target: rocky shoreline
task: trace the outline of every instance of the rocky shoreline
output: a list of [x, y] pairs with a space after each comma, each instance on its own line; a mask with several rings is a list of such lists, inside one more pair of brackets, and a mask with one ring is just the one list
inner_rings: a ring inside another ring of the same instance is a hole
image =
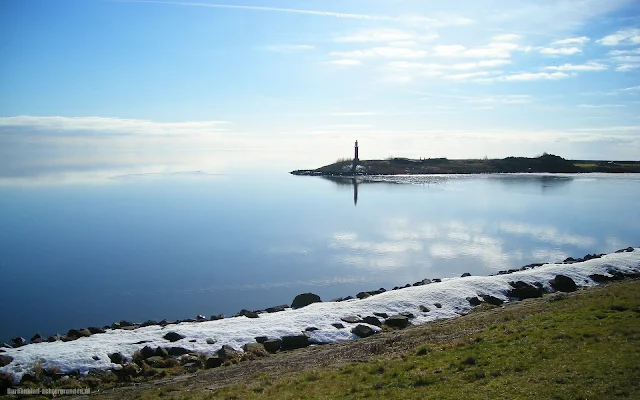
[[[212, 321], [231, 320], [242, 322], [246, 320], [256, 320], [287, 311], [304, 309], [315, 303], [352, 304], [373, 299], [389, 292], [401, 293], [406, 290], [415, 290], [421, 287], [436, 287], [444, 280], [436, 278], [423, 280], [388, 290], [383, 288], [360, 292], [355, 295], [336, 299], [323, 303], [319, 296], [312, 293], [302, 293], [293, 300], [291, 306], [285, 304], [260, 310], [242, 310], [229, 319], [221, 315], [214, 315], [209, 318], [199, 315], [193, 319], [174, 321], [148, 321], [138, 324], [125, 321], [116, 322], [103, 328], [91, 327], [80, 329], [70, 329], [66, 335], [55, 335], [45, 339], [36, 334], [31, 339], [31, 344], [27, 344], [25, 338], [14, 338], [12, 345], [2, 343], [0, 350], [0, 363], [4, 376], [11, 376], [13, 383], [24, 383], [44, 378], [50, 383], [58, 379], [66, 379], [70, 376], [81, 379], [112, 374], [118, 380], [127, 380], [153, 370], [179, 367], [191, 371], [200, 368], [213, 368], [268, 355], [268, 354], [331, 342], [321, 335], [328, 328], [320, 324], [310, 324], [296, 334], [270, 335], [258, 335], [241, 345], [234, 346], [220, 342], [212, 337], [192, 337], [176, 328], [188, 326], [192, 327]], [[398, 307], [393, 307], [394, 312], [376, 311], [339, 315], [330, 325], [332, 329], [346, 333], [341, 340], [367, 337], [386, 329], [403, 329], [419, 319], [422, 324], [426, 316], [448, 310], [449, 314], [443, 313], [437, 318], [443, 318], [463, 314], [484, 303], [496, 306], [505, 302], [540, 297], [548, 291], [571, 292], [588, 283], [586, 279], [582, 282], [565, 274], [553, 272], [545, 281], [533, 281], [515, 278], [506, 280], [508, 287], [504, 291], [475, 290], [475, 296], [462, 296], [462, 303], [453, 304], [451, 299], [413, 304], [409, 308], [401, 300]], [[53, 344], [103, 337], [128, 332], [130, 337], [136, 337], [136, 332], [149, 327], [160, 327], [163, 345], [157, 340], [140, 340], [130, 344], [137, 349], [130, 355], [117, 350], [106, 354], [108, 362], [97, 355], [93, 355], [93, 360], [102, 362], [102, 368], [79, 370], [66, 370], [52, 363], [40, 365], [40, 376], [36, 377], [32, 366], [17, 364], [13, 360], [22, 349], [46, 343]], [[632, 266], [625, 270], [603, 264], [599, 271], [585, 276], [595, 284], [632, 277], [640, 277], [640, 264]], [[522, 273], [553, 264], [529, 264], [518, 269], [500, 271], [492, 277]], [[567, 258], [562, 265], [578, 264], [602, 258], [606, 254], [589, 254], [581, 258]], [[464, 274], [460, 277], [447, 280], [453, 290], [474, 278], [469, 274]], [[188, 345], [197, 343], [207, 344], [210, 351], [196, 351]], [[639, 250], [629, 247], [611, 254], [632, 253]]]

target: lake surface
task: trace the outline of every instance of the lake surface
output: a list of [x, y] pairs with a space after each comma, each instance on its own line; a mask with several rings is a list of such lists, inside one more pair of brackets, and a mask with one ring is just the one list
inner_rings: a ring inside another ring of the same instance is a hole
[[387, 177], [366, 181], [285, 175], [211, 175], [200, 173], [122, 175], [89, 184], [0, 185], [0, 270], [3, 311], [0, 326], [0, 343], [16, 336], [48, 335], [74, 328], [106, 325], [121, 319], [133, 321], [192, 318], [199, 314], [233, 314], [242, 309], [259, 309], [290, 302], [296, 294], [309, 291], [319, 294], [324, 300], [382, 287], [387, 289], [427, 278], [455, 277], [465, 272], [481, 276], [535, 262], [556, 262], [590, 253], [604, 253], [640, 244], [640, 175], [570, 175], [508, 174], [500, 175]]

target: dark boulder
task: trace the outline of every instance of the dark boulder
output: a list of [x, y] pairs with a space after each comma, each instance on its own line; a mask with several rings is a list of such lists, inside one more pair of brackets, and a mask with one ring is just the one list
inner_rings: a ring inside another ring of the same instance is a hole
[[200, 314], [196, 316], [196, 321], [198, 322], [202, 322], [207, 320], [207, 318], [203, 315]]
[[13, 361], [13, 358], [11, 356], [1, 355], [0, 356], [0, 367], [3, 367], [9, 364]]
[[60, 334], [56, 334], [56, 335], [51, 336], [47, 338], [47, 342], [54, 342], [60, 340], [62, 338]]
[[148, 358], [145, 361], [148, 365], [154, 368], [164, 368], [166, 365], [165, 360], [166, 359], [160, 356], [152, 356]]
[[400, 328], [401, 329], [407, 327], [409, 323], [409, 318], [403, 315], [393, 315], [386, 319], [384, 323], [385, 325], [396, 328]]
[[206, 338], [206, 340], [205, 340], [207, 344], [212, 345], [216, 343], [216, 341], [212, 338]]
[[239, 354], [239, 352], [232, 347], [228, 345], [223, 345], [216, 353], [218, 354], [217, 355], [223, 359], [226, 359], [231, 358]]
[[421, 312], [430, 312], [430, 309], [427, 307], [423, 305], [420, 305], [419, 308]]
[[377, 318], [373, 316], [368, 316], [364, 318], [361, 320], [363, 321], [361, 322], [379, 327], [383, 326], [382, 325], [382, 322]]
[[605, 283], [616, 279], [612, 276], [608, 276], [600, 274], [591, 274], [593, 275], [589, 275], [589, 278], [598, 283]]
[[632, 247], [627, 247], [629, 248], [622, 249], [615, 251], [615, 253], [632, 252], [634, 251], [634, 248]]
[[188, 352], [190, 351], [186, 349], [181, 347], [171, 347], [167, 349], [168, 354], [171, 356], [178, 356], [182, 355], [190, 353]]
[[225, 318], [224, 314], [218, 314], [216, 315], [212, 315], [210, 318], [211, 321], [220, 320]]
[[248, 318], [259, 318], [259, 315], [255, 312], [244, 309], [243, 308], [240, 312], [235, 315], [236, 316], [244, 316]]
[[216, 368], [221, 366], [223, 362], [223, 359], [216, 355], [211, 355], [213, 356], [208, 356], [205, 361], [205, 368], [209, 369], [212, 368]]
[[354, 299], [354, 297], [352, 296], [347, 296], [343, 298], [343, 301], [346, 301]]
[[469, 303], [470, 305], [476, 307], [474, 306], [478, 306], [481, 304], [481, 300], [478, 297], [474, 296], [472, 297], [467, 297], [466, 299]]
[[291, 307], [295, 309], [304, 307], [313, 303], [322, 302], [319, 296], [315, 294], [311, 293], [304, 293], [296, 296], [293, 301]]
[[0, 343], [0, 348], [12, 348], [14, 347], [6, 343], [2, 343], [1, 345]]
[[103, 329], [98, 327], [88, 327], [87, 330], [92, 334], [101, 334], [107, 332]]
[[259, 336], [254, 338], [255, 339], [257, 343], [263, 343], [268, 340], [268, 337], [266, 336]]
[[148, 320], [144, 322], [140, 325], [140, 327], [144, 327], [158, 325], [158, 322], [157, 322], [153, 320]]
[[408, 318], [408, 319], [412, 319], [416, 317], [415, 316], [413, 313], [409, 312], [403, 312], [399, 313], [399, 314]]
[[361, 321], [360, 317], [356, 316], [345, 316], [347, 317], [342, 317], [341, 320], [347, 323], [357, 323], [361, 322]]
[[440, 283], [441, 281], [441, 279], [437, 278], [432, 279], [432, 282], [435, 283]]
[[115, 353], [107, 354], [112, 363], [117, 364], [123, 364], [126, 362], [126, 358], [119, 352]]
[[371, 296], [370, 293], [366, 292], [360, 292], [355, 296], [359, 299], [363, 299], [367, 298]]
[[566, 258], [563, 262], [564, 263], [574, 263], [578, 261], [576, 259], [572, 257], [570, 257]]
[[443, 307], [442, 306], [441, 303], [434, 303], [434, 306], [439, 309]]
[[282, 339], [268, 339], [262, 343], [264, 347], [268, 352], [273, 353], [277, 352], [281, 347], [282, 343]]
[[373, 314], [378, 317], [385, 319], [388, 318], [388, 314], [383, 312], [374, 312]]
[[503, 300], [491, 295], [480, 295], [480, 296], [483, 300], [485, 302], [492, 305], [499, 306], [503, 304], [504, 302]]
[[531, 285], [522, 281], [508, 283], [514, 288], [507, 292], [507, 296], [509, 297], [521, 299], [536, 298], [542, 297], [543, 293], [543, 289], [537, 286]]
[[289, 350], [301, 348], [306, 347], [310, 345], [308, 338], [308, 336], [304, 335], [291, 335], [289, 336], [284, 336], [281, 338], [282, 342], [281, 347], [282, 350]]
[[573, 279], [569, 277], [564, 275], [558, 274], [555, 278], [549, 281], [549, 283], [554, 290], [562, 292], [573, 292], [577, 290], [577, 286]]
[[19, 347], [26, 345], [26, 341], [25, 339], [21, 337], [17, 337], [17, 338], [10, 339], [12, 343], [14, 348]]
[[422, 281], [417, 281], [419, 282], [415, 282], [412, 286], [416, 287], [417, 286], [421, 286], [426, 284]]
[[143, 359], [146, 359], [155, 355], [155, 350], [149, 346], [144, 346], [140, 351], [140, 353]]
[[471, 274], [467, 272], [465, 273], [464, 273], [460, 276], [463, 277], [467, 277], [471, 276]]
[[335, 327], [337, 329], [343, 329], [346, 327], [341, 323], [332, 323], [331, 325]]
[[271, 313], [285, 311], [286, 308], [289, 308], [289, 306], [285, 304], [281, 305], [275, 306], [274, 307], [270, 307], [265, 310], [267, 313]]
[[30, 338], [30, 342], [32, 343], [37, 340], [40, 339], [42, 339], [41, 335], [38, 333], [37, 333]]
[[361, 338], [365, 338], [374, 335], [376, 332], [370, 327], [366, 325], [360, 324], [359, 324], [351, 330], [351, 334], [352, 333]]
[[334, 298], [329, 301], [331, 302], [342, 302], [344, 299], [341, 297], [336, 297], [338, 298]]
[[91, 332], [87, 329], [82, 329], [78, 330], [74, 329], [70, 329], [67, 333], [66, 337], [76, 339], [82, 337], [87, 337], [91, 336]]
[[165, 358], [170, 356], [168, 352], [167, 349], [161, 347], [157, 347], [155, 350], [154, 355], [157, 356]]
[[186, 337], [182, 335], [172, 331], [173, 332], [169, 332], [163, 336], [163, 338], [171, 342], [175, 342], [184, 338]]
[[265, 349], [264, 345], [259, 343], [245, 343], [242, 348], [245, 353], [252, 353], [260, 355], [264, 355], [266, 350]]
[[311, 332], [319, 330], [319, 328], [315, 327], [309, 327], [305, 328], [306, 333], [307, 332]]

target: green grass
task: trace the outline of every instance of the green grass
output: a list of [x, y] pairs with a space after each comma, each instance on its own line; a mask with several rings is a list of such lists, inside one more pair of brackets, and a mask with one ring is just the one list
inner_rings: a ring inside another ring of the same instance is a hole
[[[586, 290], [567, 296], [547, 295], [541, 299], [526, 301], [504, 307], [478, 307], [474, 313], [447, 322], [396, 332], [395, 340], [413, 338], [418, 334], [422, 344], [401, 353], [386, 354], [368, 361], [322, 368], [310, 368], [303, 372], [290, 372], [272, 376], [269, 369], [242, 376], [235, 385], [209, 391], [205, 387], [216, 386], [216, 381], [171, 383], [151, 388], [132, 388], [126, 392], [127, 398], [156, 399], [376, 399], [593, 399], [640, 398], [640, 281], [634, 280]], [[459, 332], [476, 332], [460, 336]]]
[[462, 398], [471, 399], [569, 399], [640, 398], [640, 297], [640, 282], [635, 281], [588, 291], [561, 301], [542, 301], [525, 312], [510, 312], [505, 308], [505, 319], [467, 338], [450, 342], [426, 343], [407, 353], [363, 363], [352, 363], [337, 369], [319, 369], [272, 379], [265, 374], [242, 384], [204, 394], [174, 392], [161, 394], [145, 393], [151, 398], [301, 399], [338, 399], [369, 398], [422, 399]]

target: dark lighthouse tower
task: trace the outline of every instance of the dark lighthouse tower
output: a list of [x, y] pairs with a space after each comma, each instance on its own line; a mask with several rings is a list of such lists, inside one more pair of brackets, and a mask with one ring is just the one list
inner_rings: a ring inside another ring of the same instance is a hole
[[357, 162], [359, 160], [358, 151], [358, 142], [356, 139], [354, 149], [354, 160]]

